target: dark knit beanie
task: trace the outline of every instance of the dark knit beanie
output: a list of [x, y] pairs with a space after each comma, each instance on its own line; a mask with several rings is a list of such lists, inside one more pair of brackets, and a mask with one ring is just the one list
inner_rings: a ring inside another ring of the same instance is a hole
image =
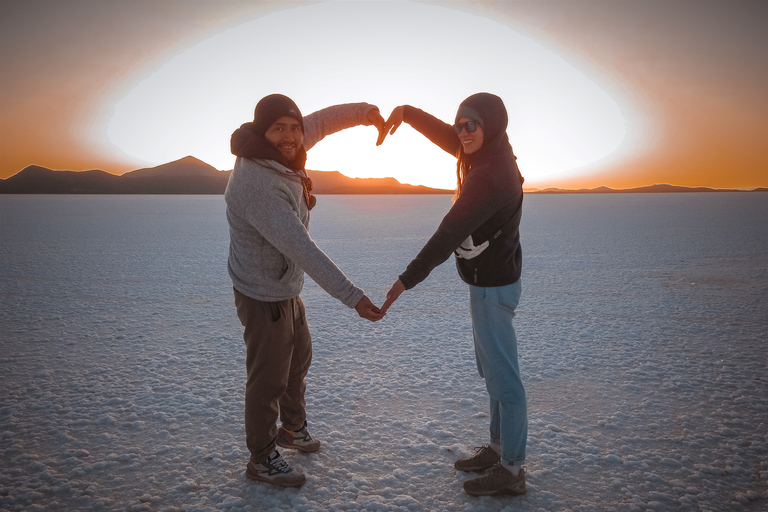
[[262, 98], [258, 103], [254, 112], [254, 121], [244, 124], [233, 133], [230, 140], [231, 152], [238, 157], [273, 160], [295, 171], [303, 169], [306, 161], [306, 151], [302, 144], [295, 158], [292, 162], [287, 161], [277, 148], [264, 137], [265, 133], [273, 123], [282, 117], [290, 117], [297, 120], [304, 131], [303, 118], [299, 109], [291, 99], [283, 95], [275, 94]]
[[478, 124], [484, 129], [484, 124], [482, 118], [478, 112], [471, 108], [463, 105], [459, 107], [457, 112], [455, 122], [458, 123], [461, 118], [465, 118], [470, 119]]
[[508, 123], [508, 117], [507, 112], [502, 100], [498, 96], [488, 93], [478, 93], [469, 97], [462, 102], [457, 112], [456, 119], [456, 123], [460, 118], [465, 117], [477, 121], [483, 129], [486, 140], [491, 140], [506, 130]]
[[253, 128], [256, 133], [263, 135], [272, 124], [281, 117], [290, 117], [296, 119], [300, 124], [303, 132], [304, 128], [303, 117], [297, 105], [289, 97], [279, 94], [272, 94], [261, 99], [255, 107], [254, 116]]

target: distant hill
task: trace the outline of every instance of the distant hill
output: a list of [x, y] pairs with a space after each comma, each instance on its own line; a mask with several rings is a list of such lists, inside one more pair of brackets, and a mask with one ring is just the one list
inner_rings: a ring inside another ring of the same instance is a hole
[[591, 189], [568, 189], [550, 188], [538, 190], [525, 190], [526, 194], [594, 194], [617, 193], [669, 193], [710, 192], [753, 192], [768, 191], [768, 188], [758, 188], [750, 190], [736, 189], [718, 189], [706, 187], [688, 187], [665, 184], [655, 184], [655, 185], [625, 189], [613, 189], [605, 186]]
[[307, 173], [313, 184], [313, 193], [324, 194], [453, 194], [452, 190], [437, 189], [421, 186], [402, 184], [393, 178], [350, 178], [337, 171], [316, 171], [308, 170]]
[[[16, 174], [0, 182], [0, 193], [12, 194], [223, 194], [231, 171], [221, 171], [193, 157], [189, 156], [179, 160], [155, 167], [139, 169], [127, 172], [119, 176], [100, 170], [79, 171], [53, 170], [34, 165], [28, 166]], [[308, 174], [313, 182], [313, 193], [318, 194], [447, 194], [453, 191], [403, 184], [392, 178], [349, 178], [336, 171], [328, 172], [309, 170]]]
[[[220, 171], [196, 158], [190, 156], [159, 166], [130, 171], [118, 176], [99, 170], [78, 171], [54, 170], [32, 164], [5, 180], [0, 179], [0, 194], [223, 194], [231, 171]], [[393, 178], [350, 178], [337, 171], [319, 171], [307, 170], [308, 174], [312, 180], [315, 194], [450, 194], [454, 191], [402, 184]], [[573, 190], [554, 188], [538, 190], [526, 190], [526, 194], [592, 194], [615, 193], [673, 193], [696, 192], [745, 192], [737, 189], [716, 189], [704, 187], [685, 187], [662, 184], [628, 189], [613, 189], [606, 187]], [[768, 191], [765, 187], [751, 191]]]

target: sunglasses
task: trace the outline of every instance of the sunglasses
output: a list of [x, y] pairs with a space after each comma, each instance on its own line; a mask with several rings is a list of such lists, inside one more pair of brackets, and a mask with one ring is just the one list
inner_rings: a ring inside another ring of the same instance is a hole
[[467, 121], [469, 122], [457, 123], [453, 127], [456, 134], [461, 134], [462, 130], [466, 130], [468, 134], [476, 131], [476, 123], [472, 121]]

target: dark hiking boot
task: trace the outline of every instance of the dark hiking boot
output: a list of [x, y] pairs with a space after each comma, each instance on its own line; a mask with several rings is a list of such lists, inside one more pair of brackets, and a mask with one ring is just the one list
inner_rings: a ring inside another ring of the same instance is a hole
[[488, 445], [484, 446], [475, 448], [475, 453], [469, 457], [457, 460], [454, 465], [457, 470], [470, 472], [479, 471], [483, 471], [491, 467], [501, 460], [499, 454]]
[[477, 478], [465, 481], [463, 485], [464, 490], [469, 494], [475, 496], [513, 495], [521, 495], [526, 493], [525, 471], [521, 468], [519, 475], [514, 475], [499, 462], [492, 467], [488, 472]]

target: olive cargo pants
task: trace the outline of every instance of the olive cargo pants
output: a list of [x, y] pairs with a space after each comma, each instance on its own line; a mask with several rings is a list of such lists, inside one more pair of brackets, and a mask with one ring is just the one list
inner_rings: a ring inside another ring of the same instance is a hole
[[277, 423], [278, 416], [286, 429], [293, 431], [300, 430], [306, 423], [305, 379], [311, 363], [312, 355], [311, 337], [307, 323], [303, 303], [299, 296], [278, 302], [266, 302], [253, 299], [234, 290], [237, 313], [244, 329], [247, 375], [245, 394], [245, 421], [246, 443], [254, 463], [264, 462], [274, 449], [277, 435]]

